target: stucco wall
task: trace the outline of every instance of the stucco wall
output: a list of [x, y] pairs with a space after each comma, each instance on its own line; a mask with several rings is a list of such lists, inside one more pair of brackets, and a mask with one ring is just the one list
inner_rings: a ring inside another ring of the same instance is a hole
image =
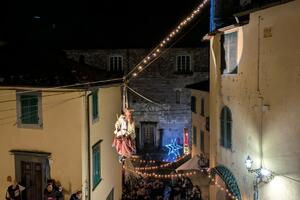
[[[206, 117], [209, 117], [209, 93], [207, 92], [196, 90], [192, 90], [192, 96], [196, 96], [196, 113], [192, 111], [192, 122], [193, 126], [195, 126], [197, 130], [197, 136], [196, 145], [192, 144], [192, 157], [198, 154], [203, 153], [209, 158], [209, 154], [210, 150], [209, 145], [210, 147], [210, 139], [209, 132], [206, 128]], [[204, 131], [204, 152], [201, 152], [201, 146], [200, 148], [201, 142], [200, 144], [201, 139], [200, 134], [200, 130]], [[202, 97], [204, 100], [204, 116], [201, 115], [201, 101]]]
[[[254, 167], [259, 167], [261, 158], [260, 153], [260, 143], [259, 136], [261, 130], [262, 136], [262, 166], [273, 171], [278, 175], [268, 184], [259, 186], [260, 199], [278, 199], [297, 200], [300, 194], [299, 183], [284, 177], [285, 176], [300, 180], [300, 149], [299, 142], [300, 92], [299, 88], [300, 82], [299, 72], [300, 68], [300, 41], [298, 37], [300, 33], [299, 23], [300, 19], [300, 1], [292, 1], [292, 2], [259, 11], [251, 14], [249, 24], [238, 28], [238, 67], [238, 75], [220, 75], [220, 34], [211, 39], [210, 63], [211, 91], [210, 97], [211, 123], [211, 167], [221, 164], [229, 168], [236, 178], [242, 194], [242, 199], [253, 199], [253, 174], [248, 174], [243, 163], [249, 154], [254, 161]], [[220, 123], [219, 118], [222, 105], [226, 105], [231, 109], [233, 121], [232, 130], [232, 148], [228, 150], [219, 146], [220, 132]], [[216, 199], [215, 188], [211, 188], [212, 199]], [[262, 105], [269, 105], [269, 109], [262, 111]]]
[[[0, 90], [1, 99], [0, 110], [1, 121], [0, 130], [0, 155], [1, 159], [0, 176], [0, 196], [5, 196], [5, 191], [8, 184], [6, 181], [7, 176], [15, 176], [15, 169], [14, 156], [8, 151], [15, 149], [15, 150], [42, 151], [51, 153], [50, 163], [51, 173], [51, 177], [60, 181], [65, 190], [66, 198], [69, 198], [68, 193], [80, 189], [82, 184], [81, 171], [81, 162], [82, 158], [81, 151], [81, 137], [83, 126], [82, 127], [83, 117], [83, 104], [82, 93], [78, 92], [67, 93], [63, 92], [43, 92], [42, 105], [43, 128], [34, 129], [24, 128], [18, 128], [16, 124], [16, 97], [15, 90]], [[9, 100], [8, 103], [4, 101]]]
[[[98, 90], [99, 112], [99, 120], [92, 124], [91, 125], [91, 147], [100, 140], [102, 140], [101, 145], [101, 177], [102, 179], [98, 186], [92, 191], [91, 198], [93, 200], [105, 200], [113, 187], [114, 189], [114, 196], [115, 200], [121, 199], [122, 189], [122, 167], [118, 160], [118, 156], [114, 148], [112, 148], [112, 143], [114, 135], [114, 125], [117, 118], [116, 115], [120, 115], [121, 107], [121, 91], [120, 87], [116, 87], [106, 88], [101, 88]], [[92, 164], [91, 169], [92, 171]], [[91, 153], [92, 156], [92, 150]]]

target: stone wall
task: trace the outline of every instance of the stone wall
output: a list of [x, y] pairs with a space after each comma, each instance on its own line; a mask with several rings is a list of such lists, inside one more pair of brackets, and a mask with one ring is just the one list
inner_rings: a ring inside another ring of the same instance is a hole
[[[183, 139], [183, 129], [188, 127], [191, 137], [191, 127], [192, 127], [190, 103], [191, 94], [190, 90], [185, 88], [186, 85], [208, 79], [208, 48], [202, 48], [172, 48], [167, 51], [135, 78], [130, 80], [129, 87], [145, 97], [157, 103], [155, 104], [149, 102], [143, 98], [129, 91], [128, 90], [129, 101], [129, 105], [135, 110], [134, 115], [138, 132], [138, 146], [142, 151], [144, 144], [144, 136], [142, 133], [142, 122], [155, 122], [156, 125], [154, 137], [154, 148], [152, 150], [162, 149], [164, 145], [170, 143], [172, 139], [177, 139], [182, 145]], [[110, 55], [119, 55], [123, 56], [124, 74], [128, 72], [134, 67], [146, 56], [149, 51], [148, 49], [120, 49], [110, 50], [107, 49], [103, 50], [66, 50], [68, 58], [79, 61], [80, 54], [84, 56], [85, 63], [104, 69], [108, 69]], [[185, 74], [181, 74], [176, 71], [176, 55], [190, 55], [191, 61], [192, 73]], [[180, 91], [180, 103], [176, 103], [176, 90]]]

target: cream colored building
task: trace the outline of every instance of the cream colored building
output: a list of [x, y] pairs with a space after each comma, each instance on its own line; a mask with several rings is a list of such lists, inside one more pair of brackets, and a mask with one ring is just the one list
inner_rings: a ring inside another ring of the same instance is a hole
[[209, 153], [210, 149], [209, 147], [210, 143], [209, 128], [209, 81], [204, 81], [197, 83], [189, 85], [185, 87], [191, 89], [191, 95], [192, 101], [191, 99], [192, 107], [192, 149], [191, 153], [193, 158], [195, 155], [204, 154], [208, 159], [209, 157]]
[[7, 176], [15, 177], [20, 182], [27, 187], [26, 200], [40, 200], [48, 178], [52, 178], [60, 182], [64, 189], [65, 199], [69, 199], [71, 194], [80, 188], [83, 192], [84, 199], [98, 200], [113, 199], [121, 199], [122, 187], [122, 168], [118, 161], [118, 155], [112, 147], [114, 124], [116, 120], [116, 114], [120, 114], [121, 108], [121, 90], [119, 85], [96, 86], [92, 90], [74, 89], [48, 89], [44, 88], [0, 87], [0, 155], [1, 159], [0, 176], [0, 196], [4, 197], [8, 185]]
[[[249, 22], [243, 25], [230, 26], [220, 29], [218, 33], [210, 36], [210, 130], [211, 137], [210, 148], [210, 167], [217, 167], [219, 175], [217, 181], [226, 182], [230, 190], [235, 192], [238, 199], [248, 200], [252, 199], [271, 200], [298, 200], [300, 195], [300, 143], [300, 125], [299, 121], [300, 115], [300, 25], [300, 1], [298, 0], [255, 11], [250, 13]], [[249, 173], [245, 166], [245, 161], [249, 155], [253, 162], [253, 169], [264, 168], [273, 171], [274, 177], [269, 183], [258, 183], [258, 188], [254, 190], [254, 182], [255, 173]], [[232, 199], [215, 186], [211, 186], [210, 195], [212, 200]]]

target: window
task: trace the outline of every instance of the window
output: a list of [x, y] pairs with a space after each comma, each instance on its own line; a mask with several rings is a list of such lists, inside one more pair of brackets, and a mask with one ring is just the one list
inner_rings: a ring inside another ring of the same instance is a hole
[[101, 150], [100, 145], [102, 141], [103, 140], [101, 140], [94, 145], [93, 144], [92, 151], [92, 176], [93, 188], [94, 190], [101, 181]]
[[180, 55], [182, 56], [177, 56], [176, 63], [177, 68], [177, 72], [182, 73], [190, 73], [192, 72], [191, 67], [191, 59], [189, 55]]
[[204, 107], [205, 105], [204, 98], [201, 98], [201, 113], [200, 111], [201, 116], [204, 116]]
[[232, 129], [232, 117], [230, 109], [226, 106], [225, 105], [222, 109], [221, 114], [221, 121], [220, 119], [221, 125], [221, 138], [220, 145], [226, 148], [230, 149], [232, 145], [231, 143]]
[[223, 34], [221, 38], [222, 45], [221, 52], [221, 72], [224, 74], [236, 74], [237, 72], [237, 32], [233, 32], [231, 33]]
[[193, 128], [193, 145], [197, 145], [197, 129], [194, 125]]
[[175, 92], [176, 98], [175, 96], [176, 100], [176, 104], [180, 104], [180, 100], [181, 100], [180, 96], [180, 92], [181, 91], [177, 90]]
[[22, 94], [17, 94], [17, 118], [18, 126], [24, 128], [38, 128], [42, 127], [42, 110], [41, 97], [41, 93], [26, 93]]
[[202, 130], [200, 130], [200, 149], [203, 154], [204, 152], [204, 143], [205, 145], [204, 141], [205, 143], [204, 138], [204, 131]]
[[191, 111], [196, 113], [196, 98], [197, 97], [193, 96], [191, 98]]
[[123, 61], [122, 56], [110, 56], [109, 59], [109, 71], [114, 72], [123, 72]]
[[109, 194], [106, 199], [107, 200], [114, 200], [114, 188], [112, 188], [111, 192]]
[[99, 112], [98, 97], [98, 90], [96, 90], [92, 92], [92, 117], [93, 121], [97, 120], [99, 117]]

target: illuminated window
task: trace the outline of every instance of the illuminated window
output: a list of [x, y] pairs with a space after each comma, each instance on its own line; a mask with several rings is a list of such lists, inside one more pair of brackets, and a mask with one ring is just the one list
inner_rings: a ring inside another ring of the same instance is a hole
[[227, 33], [222, 35], [221, 40], [222, 43], [221, 48], [221, 70], [222, 74], [237, 74], [237, 64], [238, 66], [237, 59], [237, 34], [238, 36], [237, 32], [230, 32], [232, 33]]
[[230, 149], [232, 145], [231, 139], [232, 135], [232, 117], [230, 109], [226, 106], [225, 105], [222, 109], [220, 119], [221, 128], [220, 126], [221, 132], [220, 145], [224, 147], [225, 148]]

